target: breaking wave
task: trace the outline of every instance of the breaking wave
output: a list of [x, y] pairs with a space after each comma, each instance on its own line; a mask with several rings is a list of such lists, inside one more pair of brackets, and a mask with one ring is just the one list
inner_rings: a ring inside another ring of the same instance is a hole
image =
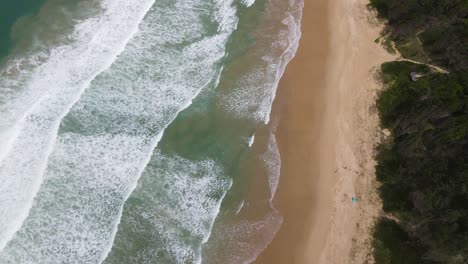
[[[14, 27], [17, 46], [0, 67], [0, 263], [216, 263], [221, 259], [226, 263], [245, 263], [253, 260], [272, 239], [282, 222], [281, 216], [271, 204], [279, 181], [280, 156], [274, 135], [267, 126], [278, 83], [287, 64], [295, 54], [300, 36], [302, 2], [271, 0], [183, 0], [171, 2], [148, 0], [114, 0], [68, 1], [48, 0], [36, 16], [22, 19]], [[259, 216], [246, 217], [254, 202], [243, 197], [239, 189], [251, 177], [242, 168], [254, 159], [265, 170], [268, 193]], [[215, 254], [209, 250], [230, 248], [230, 254]]]

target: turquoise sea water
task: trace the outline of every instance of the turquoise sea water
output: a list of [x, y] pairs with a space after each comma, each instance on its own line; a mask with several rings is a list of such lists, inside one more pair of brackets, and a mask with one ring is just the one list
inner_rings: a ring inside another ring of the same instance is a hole
[[12, 28], [15, 23], [19, 18], [27, 16], [32, 16], [37, 12], [44, 1], [38, 0], [17, 0], [15, 1], [0, 1], [0, 58], [6, 55], [10, 49], [14, 44], [11, 35]]
[[280, 159], [274, 135], [267, 126], [278, 81], [297, 48], [302, 5], [301, 1], [259, 0], [255, 1], [219, 0], [138, 1], [118, 0], [66, 1], [46, 0], [36, 14], [20, 19], [10, 29], [15, 44], [0, 67], [0, 263], [247, 263], [253, 260], [271, 240], [281, 223], [281, 217], [271, 204], [279, 177]]

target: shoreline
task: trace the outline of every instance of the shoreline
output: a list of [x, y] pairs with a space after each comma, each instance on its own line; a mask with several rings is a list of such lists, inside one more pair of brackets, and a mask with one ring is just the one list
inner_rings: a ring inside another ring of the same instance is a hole
[[[273, 107], [272, 118], [278, 126], [272, 129], [275, 133], [281, 158], [281, 175], [278, 188], [273, 203], [284, 217], [282, 226], [273, 241], [254, 263], [262, 264], [279, 263], [304, 263], [310, 235], [306, 234], [314, 224], [310, 223], [315, 220], [322, 221], [314, 215], [323, 208], [319, 207], [331, 202], [331, 197], [327, 195], [317, 195], [318, 186], [322, 184], [324, 190], [331, 186], [323, 186], [331, 183], [326, 181], [320, 181], [319, 174], [320, 140], [321, 126], [325, 119], [325, 105], [324, 100], [326, 88], [326, 66], [329, 54], [328, 19], [328, 5], [326, 0], [305, 1], [302, 19], [302, 35], [295, 58], [289, 63], [284, 74], [281, 79]], [[318, 254], [321, 245], [313, 245], [311, 254]], [[329, 199], [329, 202], [317, 201], [317, 198]], [[325, 229], [320, 236], [324, 237]]]
[[[382, 136], [379, 126], [377, 112], [372, 110], [380, 86], [373, 78], [371, 70], [385, 61], [396, 58], [373, 41], [378, 38], [381, 28], [366, 7], [368, 0], [343, 0], [333, 3], [323, 0], [315, 1], [305, 0], [302, 25], [302, 36], [296, 57], [290, 62], [281, 80], [273, 108], [272, 118], [278, 126], [274, 128], [282, 161], [280, 182], [274, 201], [275, 206], [284, 217], [284, 222], [273, 241], [254, 263], [260, 264], [309, 263], [361, 263], [371, 259], [371, 230], [374, 221], [380, 212], [380, 203], [377, 193], [377, 185], [374, 174], [374, 147]], [[352, 203], [351, 197], [357, 197], [358, 203]]]

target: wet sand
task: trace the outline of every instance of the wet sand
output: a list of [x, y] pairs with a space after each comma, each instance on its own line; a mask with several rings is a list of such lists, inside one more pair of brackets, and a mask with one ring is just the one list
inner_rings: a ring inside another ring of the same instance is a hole
[[[325, 118], [326, 106], [325, 102], [326, 88], [326, 68], [329, 55], [328, 16], [328, 0], [311, 0], [306, 2], [303, 10], [302, 35], [299, 48], [295, 58], [290, 62], [281, 80], [274, 105], [272, 117], [279, 119], [276, 136], [281, 158], [281, 176], [279, 185], [274, 201], [275, 205], [284, 217], [283, 225], [272, 242], [255, 263], [305, 263], [306, 252], [317, 257], [323, 246], [319, 243], [315, 245], [309, 245], [310, 232], [315, 232], [314, 236], [326, 237], [326, 229], [317, 230], [313, 227], [323, 226], [323, 222], [331, 212], [329, 205], [332, 200], [332, 196], [320, 194], [321, 190], [328, 190], [332, 187], [334, 179], [321, 180], [321, 178], [330, 176], [319, 172], [327, 169], [328, 164], [323, 163], [333, 160], [333, 148], [328, 147], [321, 150], [324, 141], [320, 138], [334, 135], [324, 135], [324, 125], [330, 125]], [[322, 217], [315, 216], [322, 213]]]
[[[273, 110], [273, 124], [278, 124], [275, 130], [281, 157], [281, 178], [274, 202], [284, 219], [283, 225], [272, 242], [254, 263], [268, 264], [363, 263], [370, 258], [370, 229], [380, 209], [374, 174], [373, 148], [383, 133], [378, 128], [378, 119], [373, 107], [379, 87], [371, 73], [380, 63], [393, 58], [373, 41], [379, 36], [379, 26], [373, 25], [372, 15], [366, 8], [367, 0], [339, 0], [332, 2], [324, 0], [306, 0], [303, 14], [301, 42], [296, 56], [288, 66], [279, 87]], [[351, 197], [358, 197], [358, 203], [351, 203]]]

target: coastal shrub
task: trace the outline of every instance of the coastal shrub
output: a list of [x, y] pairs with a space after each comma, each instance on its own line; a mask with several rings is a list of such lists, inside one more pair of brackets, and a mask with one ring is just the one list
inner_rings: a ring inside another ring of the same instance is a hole
[[[386, 35], [393, 40], [403, 57], [425, 63], [429, 63], [445, 67], [450, 73], [439, 73], [424, 65], [407, 62], [391, 62], [381, 65], [381, 73], [385, 88], [378, 96], [377, 104], [382, 126], [391, 130], [392, 136], [378, 147], [376, 174], [381, 186], [379, 190], [383, 203], [384, 217], [377, 222], [374, 232], [374, 257], [377, 264], [386, 263], [394, 264], [407, 263], [435, 263], [464, 264], [468, 263], [468, 0], [371, 0], [371, 5], [377, 10], [379, 17], [387, 19]], [[411, 73], [418, 75], [417, 80], [413, 80]]]
[[407, 233], [395, 222], [385, 218], [380, 218], [374, 229], [375, 237], [373, 242], [374, 252], [374, 256], [376, 263], [383, 264], [413, 264], [434, 263], [427, 260], [422, 259], [421, 255], [424, 250], [412, 241]]
[[371, 0], [369, 4], [378, 11], [379, 16], [388, 20], [387, 30], [390, 34], [390, 38], [396, 43], [396, 47], [405, 58], [409, 58], [423, 62], [430, 62], [434, 64], [454, 70], [460, 70], [468, 68], [468, 1], [464, 0]]
[[390, 125], [400, 113], [407, 111], [406, 107], [410, 105], [411, 101], [413, 101], [415, 96], [417, 96], [416, 89], [421, 91], [428, 87], [426, 87], [421, 83], [412, 83], [410, 75], [412, 71], [421, 74], [427, 74], [430, 70], [430, 68], [424, 65], [411, 63], [412, 62], [390, 62], [388, 63], [384, 63], [381, 67], [382, 78], [387, 87], [391, 87], [391, 89], [384, 89], [377, 99], [377, 107], [380, 114], [382, 127], [389, 127]]
[[[381, 72], [385, 88], [379, 96], [377, 103], [382, 125], [392, 131], [392, 137], [378, 147], [376, 173], [378, 181], [382, 184], [379, 189], [383, 202], [384, 211], [398, 218], [398, 223], [382, 219], [377, 223], [374, 234], [374, 256], [378, 263], [466, 263], [468, 259], [468, 70], [455, 71], [448, 74], [432, 72], [427, 66], [405, 62], [390, 62], [382, 65]], [[411, 81], [410, 72], [416, 72], [421, 75], [417, 81]], [[412, 262], [406, 262], [409, 258]]]

